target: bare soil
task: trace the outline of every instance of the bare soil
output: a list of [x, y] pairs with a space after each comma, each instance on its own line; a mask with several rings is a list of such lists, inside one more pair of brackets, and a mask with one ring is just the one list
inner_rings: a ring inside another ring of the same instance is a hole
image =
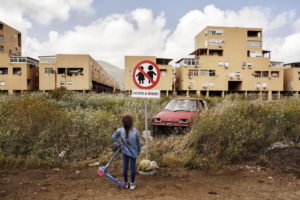
[[[11, 200], [9, 199], [24, 200], [30, 199], [43, 200], [77, 200], [82, 199], [86, 200], [99, 199], [152, 199], [195, 199], [212, 200], [216, 199], [229, 200], [300, 200], [300, 177], [298, 172], [299, 168], [299, 149], [295, 148], [293, 149], [285, 149], [273, 151], [269, 153], [270, 161], [266, 167], [248, 166], [232, 166], [222, 170], [216, 170], [207, 172], [195, 170], [161, 168], [155, 176], [137, 175], [136, 183], [138, 187], [134, 190], [122, 189], [105, 177], [100, 177], [96, 175], [97, 167], [93, 167], [78, 169], [78, 168], [43, 170], [28, 170], [24, 169], [0, 170], [0, 199]], [[111, 174], [121, 179], [121, 166], [115, 163], [109, 170]], [[287, 165], [289, 170], [285, 170]]]
[[[274, 170], [254, 167], [247, 167], [222, 171], [209, 172], [191, 171], [183, 169], [160, 169], [155, 176], [137, 175], [137, 186], [136, 190], [129, 190], [120, 188], [112, 182], [104, 177], [97, 177], [96, 172], [97, 168], [93, 167], [80, 170], [61, 170], [57, 171], [53, 170], [12, 170], [0, 171], [0, 199], [24, 199], [50, 200], [59, 199], [65, 200], [86, 199], [211, 199], [247, 199], [251, 200], [260, 199], [279, 199], [286, 200], [293, 199], [298, 200], [300, 196], [300, 178], [292, 174], [284, 174]], [[113, 170], [115, 175], [121, 178], [121, 170]]]

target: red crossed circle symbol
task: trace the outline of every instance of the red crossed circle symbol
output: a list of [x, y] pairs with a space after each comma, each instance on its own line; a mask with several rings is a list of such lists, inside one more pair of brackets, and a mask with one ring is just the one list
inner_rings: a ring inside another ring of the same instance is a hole
[[[151, 61], [150, 61], [146, 60], [148, 61], [143, 61], [137, 64], [134, 69], [133, 72], [132, 77], [135, 84], [138, 88], [143, 89], [150, 89], [156, 86], [159, 81], [160, 77], [160, 72], [159, 68], [157, 64]], [[155, 68], [157, 73], [156, 74], [156, 79], [154, 80], [145, 72], [139, 67], [144, 64], [148, 64], [151, 65]], [[147, 78], [151, 83], [151, 85], [149, 86], [143, 86], [137, 82], [136, 77], [136, 72], [137, 70], [143, 74], [145, 78]]]

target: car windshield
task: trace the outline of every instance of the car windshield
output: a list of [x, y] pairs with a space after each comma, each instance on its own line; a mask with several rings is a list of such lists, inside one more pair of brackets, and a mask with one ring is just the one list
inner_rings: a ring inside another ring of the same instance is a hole
[[172, 100], [166, 105], [165, 110], [175, 111], [182, 111], [195, 112], [196, 110], [196, 101], [194, 100], [175, 99], [173, 100]]

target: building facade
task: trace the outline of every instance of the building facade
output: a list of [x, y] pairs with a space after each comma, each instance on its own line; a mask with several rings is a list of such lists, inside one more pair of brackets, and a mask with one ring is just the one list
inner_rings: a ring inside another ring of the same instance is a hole
[[262, 29], [258, 28], [217, 27], [208, 26], [195, 36], [195, 50], [190, 55], [194, 55], [194, 60], [182, 59], [177, 62], [179, 66], [176, 68], [177, 88], [178, 93], [195, 94], [200, 94], [208, 96], [224, 96], [233, 93], [248, 96], [260, 97], [266, 99], [276, 99], [280, 98], [280, 94], [283, 90], [283, 80], [284, 76], [282, 68], [273, 68], [270, 61], [270, 51], [263, 50], [262, 45], [263, 39]]
[[9, 55], [16, 56], [21, 56], [22, 50], [22, 39], [21, 32], [9, 26], [1, 21], [0, 22], [0, 53], [8, 53]]
[[58, 54], [54, 56], [40, 56], [39, 75], [39, 89], [45, 91], [53, 90], [64, 86], [67, 90], [80, 91], [89, 91], [93, 90], [99, 92], [114, 92], [120, 90], [120, 86], [92, 57], [88, 55], [70, 54]]
[[27, 91], [31, 91], [38, 90], [38, 61], [32, 58], [19, 56], [12, 56], [7, 53], [0, 53], [0, 92], [7, 93], [11, 94], [15, 92]]
[[284, 64], [284, 91], [289, 95], [291, 95], [299, 97], [300, 95], [300, 62], [293, 62], [295, 63], [290, 63]]
[[0, 21], [0, 92], [5, 93], [11, 94], [15, 92], [29, 91], [33, 91], [38, 89], [38, 60], [28, 57], [22, 57], [22, 37], [21, 32], [15, 29]]
[[162, 94], [168, 95], [174, 92], [175, 87], [174, 86], [175, 75], [174, 68], [173, 66], [169, 65], [169, 62], [173, 60], [172, 59], [162, 58], [158, 58], [154, 56], [125, 56], [125, 68], [124, 73], [125, 91], [129, 91], [129, 92], [134, 89], [139, 89], [135, 84], [133, 80], [133, 71], [137, 64], [143, 61], [149, 61], [153, 62], [158, 65], [160, 72], [160, 79], [157, 85], [153, 88], [151, 89], [156, 90], [160, 90]]

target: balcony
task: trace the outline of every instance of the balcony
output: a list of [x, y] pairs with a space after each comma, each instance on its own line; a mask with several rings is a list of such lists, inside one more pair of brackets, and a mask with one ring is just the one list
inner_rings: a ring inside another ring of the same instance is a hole
[[156, 60], [156, 64], [161, 65], [169, 65], [169, 61], [170, 62], [174, 59], [164, 58], [157, 58]]
[[261, 33], [263, 32], [256, 30], [248, 30], [247, 32], [247, 36], [250, 38], [261, 38]]
[[213, 47], [217, 47], [222, 48], [224, 44], [224, 41], [219, 39], [210, 39], [206, 41], [205, 40], [206, 47], [207, 45]]
[[252, 40], [248, 40], [247, 43], [249, 48], [254, 48], [252, 47], [257, 48], [261, 48], [262, 46], [262, 42], [260, 41]]
[[23, 63], [35, 66], [37, 67], [39, 63], [39, 61], [29, 57], [13, 56], [12, 56], [8, 59], [10, 59], [9, 62], [12, 63]]
[[175, 63], [181, 67], [184, 66], [193, 66], [198, 67], [200, 66], [199, 59], [193, 58], [183, 58], [179, 60]]
[[56, 57], [57, 56], [40, 56], [39, 59], [41, 64], [56, 64], [56, 60], [57, 62]]

